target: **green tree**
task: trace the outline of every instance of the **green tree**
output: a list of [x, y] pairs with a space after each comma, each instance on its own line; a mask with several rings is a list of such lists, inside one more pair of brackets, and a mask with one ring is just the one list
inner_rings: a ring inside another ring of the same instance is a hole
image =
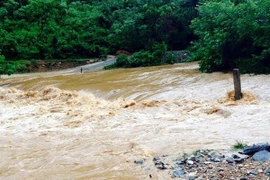
[[189, 45], [189, 41], [194, 38], [192, 33], [189, 28], [190, 21], [196, 16], [195, 10], [189, 3], [189, 1], [170, 0], [159, 0], [125, 1], [123, 0], [113, 4], [111, 8], [111, 18], [113, 22], [111, 26], [109, 36], [111, 40], [112, 47], [134, 51], [138, 51], [144, 49], [146, 50], [152, 47], [152, 43], [160, 43], [164, 42], [169, 45], [169, 49], [185, 49]]
[[200, 6], [198, 8], [199, 17], [193, 20], [191, 26], [199, 39], [193, 43], [192, 49], [193, 53], [193, 60], [200, 60], [200, 68], [203, 72], [226, 71], [236, 67], [240, 68], [242, 72], [266, 73], [270, 73], [269, 52], [270, 42], [269, 35], [270, 29], [269, 22], [270, 18], [269, 16], [270, 2], [261, 0], [252, 1], [248, 0], [242, 1], [212, 0], [204, 3]]

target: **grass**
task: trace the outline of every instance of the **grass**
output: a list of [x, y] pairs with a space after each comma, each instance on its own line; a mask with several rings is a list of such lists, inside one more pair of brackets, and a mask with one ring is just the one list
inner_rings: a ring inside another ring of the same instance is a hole
[[247, 146], [247, 144], [246, 144], [241, 141], [238, 141], [237, 139], [236, 143], [232, 146], [232, 149], [237, 150], [243, 149], [243, 148]]

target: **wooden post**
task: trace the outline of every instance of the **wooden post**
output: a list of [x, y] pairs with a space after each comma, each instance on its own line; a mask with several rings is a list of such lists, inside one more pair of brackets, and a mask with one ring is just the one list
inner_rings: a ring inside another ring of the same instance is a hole
[[234, 84], [235, 96], [235, 100], [238, 100], [242, 98], [241, 88], [241, 84], [240, 75], [239, 69], [233, 69], [233, 76]]
[[83, 70], [81, 67], [81, 74]]

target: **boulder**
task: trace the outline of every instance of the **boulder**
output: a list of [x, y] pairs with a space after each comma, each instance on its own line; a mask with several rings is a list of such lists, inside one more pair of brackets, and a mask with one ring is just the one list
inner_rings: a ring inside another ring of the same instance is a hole
[[243, 148], [243, 154], [250, 155], [252, 155], [260, 151], [266, 150], [270, 151], [270, 145], [267, 143], [258, 143], [260, 144], [255, 144], [251, 146], [246, 146], [248, 147]]
[[261, 151], [260, 151], [256, 153], [252, 156], [253, 160], [258, 161], [270, 161], [270, 152], [269, 152], [265, 150]]

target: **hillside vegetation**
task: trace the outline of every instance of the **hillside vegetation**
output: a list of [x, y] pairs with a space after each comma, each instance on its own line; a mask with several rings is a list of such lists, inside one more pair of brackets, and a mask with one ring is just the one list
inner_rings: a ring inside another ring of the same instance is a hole
[[270, 27], [269, 23], [270, 17], [270, 2], [263, 0], [171, 0], [63, 0], [2, 0], [0, 4], [0, 41], [1, 65], [0, 74], [12, 74], [16, 68], [14, 61], [23, 59], [30, 60], [40, 59], [44, 60], [49, 59], [91, 58], [95, 57], [104, 58], [108, 54], [113, 54], [120, 49], [134, 54], [130, 57], [120, 56], [115, 64], [110, 67], [133, 67], [157, 65], [176, 62], [173, 56], [164, 61], [163, 56], [164, 52], [170, 50], [179, 50], [190, 49], [190, 61], [199, 60], [201, 72], [227, 71], [238, 66], [243, 72], [254, 73], [270, 73], [270, 36]]

